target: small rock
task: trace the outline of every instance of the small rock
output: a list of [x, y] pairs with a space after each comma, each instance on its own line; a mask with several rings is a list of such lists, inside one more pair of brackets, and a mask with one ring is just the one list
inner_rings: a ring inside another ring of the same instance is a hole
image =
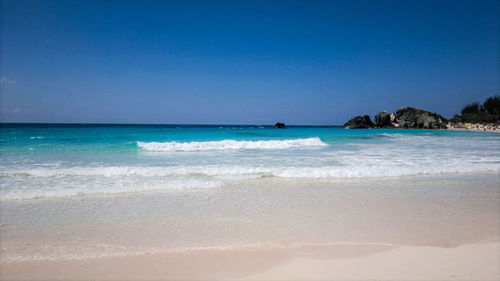
[[286, 128], [285, 124], [283, 123], [278, 122], [275, 124], [275, 128]]

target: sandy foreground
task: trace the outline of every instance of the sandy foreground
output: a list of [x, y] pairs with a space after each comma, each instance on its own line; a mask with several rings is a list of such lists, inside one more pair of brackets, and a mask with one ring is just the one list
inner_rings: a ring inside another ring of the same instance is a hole
[[344, 245], [313, 247], [303, 247], [283, 250], [211, 251], [200, 251], [178, 254], [162, 254], [88, 259], [84, 260], [70, 260], [14, 262], [0, 264], [0, 276], [2, 280], [218, 280], [500, 280], [500, 242], [468, 244], [452, 248], [417, 246], [365, 245]]
[[329, 185], [304, 183], [308, 186], [287, 184], [283, 186], [270, 184], [188, 192], [137, 194], [125, 196], [66, 198], [68, 199], [3, 202], [0, 207], [0, 280], [500, 280], [500, 217], [498, 173], [474, 175], [427, 177], [347, 182]]

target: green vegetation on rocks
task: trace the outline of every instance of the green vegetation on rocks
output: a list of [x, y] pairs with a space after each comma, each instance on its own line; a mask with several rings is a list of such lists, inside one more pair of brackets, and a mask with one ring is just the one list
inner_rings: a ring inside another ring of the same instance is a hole
[[495, 123], [500, 121], [500, 96], [496, 95], [491, 97], [489, 97], [482, 105], [477, 102], [469, 104], [463, 107], [461, 111], [461, 115], [455, 115], [451, 121], [456, 123], [460, 122], [465, 123], [479, 123], [483, 124], [488, 123]]
[[483, 104], [476, 102], [464, 106], [461, 111], [461, 115], [455, 115], [450, 121], [439, 114], [412, 107], [404, 107], [400, 108], [394, 113], [389, 113], [383, 110], [374, 116], [374, 122], [371, 121], [370, 116], [356, 116], [344, 124], [343, 128], [355, 129], [378, 128], [401, 128], [424, 129], [454, 129], [500, 131], [500, 96], [496, 95], [488, 98]]

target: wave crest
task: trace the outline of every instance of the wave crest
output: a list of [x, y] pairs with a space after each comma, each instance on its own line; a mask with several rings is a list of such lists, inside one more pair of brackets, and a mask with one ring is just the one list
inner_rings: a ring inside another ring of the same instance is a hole
[[187, 142], [144, 142], [138, 141], [137, 144], [141, 149], [152, 151], [172, 152], [177, 151], [197, 151], [220, 150], [230, 150], [253, 149], [283, 149], [294, 148], [317, 147], [329, 146], [320, 139], [321, 138], [316, 137], [310, 138], [295, 139], [283, 140], [271, 140], [249, 141], [240, 141], [228, 139], [227, 140], [198, 142], [199, 141]]

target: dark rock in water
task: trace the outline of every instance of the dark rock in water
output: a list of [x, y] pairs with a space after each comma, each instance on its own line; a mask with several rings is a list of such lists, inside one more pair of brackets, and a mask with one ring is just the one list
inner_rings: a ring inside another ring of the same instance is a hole
[[353, 118], [346, 123], [345, 123], [343, 127], [346, 128], [354, 129], [365, 128], [369, 128], [373, 127], [374, 124], [373, 123], [368, 115], [363, 115], [365, 116], [357, 116]]
[[388, 112], [384, 111], [380, 111], [374, 118], [374, 123], [375, 127], [384, 128], [389, 128], [393, 127], [392, 123], [391, 116]]
[[283, 123], [278, 122], [275, 124], [275, 128], [286, 128], [285, 124]]
[[396, 117], [395, 121], [400, 128], [410, 128], [433, 129], [447, 129], [447, 119], [438, 114], [427, 111], [421, 109], [410, 107], [404, 107], [396, 110]]

